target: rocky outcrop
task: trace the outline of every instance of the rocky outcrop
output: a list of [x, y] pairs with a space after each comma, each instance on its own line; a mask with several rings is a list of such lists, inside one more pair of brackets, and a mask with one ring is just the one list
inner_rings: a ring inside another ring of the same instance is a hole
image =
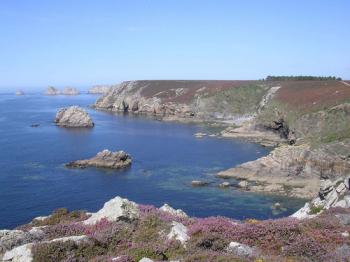
[[29, 262], [33, 261], [33, 257], [32, 252], [33, 243], [29, 243], [21, 246], [19, 246], [11, 250], [6, 252], [3, 256], [2, 261], [21, 262]]
[[71, 87], [65, 87], [62, 92], [63, 95], [79, 95], [79, 91], [75, 88]]
[[182, 210], [180, 209], [175, 209], [169, 205], [168, 204], [164, 204], [163, 206], [158, 209], [164, 212], [166, 212], [172, 215], [180, 217], [184, 217], [185, 218], [189, 216]]
[[312, 148], [308, 145], [290, 146], [284, 145], [273, 150], [268, 156], [257, 159], [219, 173], [218, 176], [224, 178], [228, 178], [232, 177], [241, 180], [245, 180], [249, 184], [245, 189], [255, 192], [264, 192], [306, 198], [311, 198], [318, 193], [321, 177], [326, 175], [333, 179], [339, 178], [350, 171], [350, 164], [343, 154], [349, 146], [346, 141], [327, 145], [316, 148]]
[[[158, 92], [157, 94], [148, 96], [142, 93], [146, 87], [147, 89], [147, 83], [142, 83], [142, 81], [127, 81], [129, 82], [124, 82], [118, 86], [114, 87], [106, 94], [102, 97], [98, 99], [94, 106], [98, 109], [103, 109], [122, 112], [126, 112], [150, 114], [162, 116], [177, 115], [184, 117], [190, 117], [194, 115], [189, 105], [182, 103], [176, 103], [170, 100], [169, 98], [165, 99], [166, 92]], [[175, 97], [181, 93], [178, 89], [168, 91]]]
[[349, 185], [350, 181], [350, 176], [348, 176], [344, 179], [341, 178], [334, 181], [327, 179], [322, 179], [320, 185], [318, 197], [315, 198], [309, 202], [307, 202], [304, 206], [291, 216], [299, 219], [312, 218], [326, 210], [333, 207], [350, 208], [350, 189]]
[[94, 124], [88, 113], [82, 108], [77, 106], [72, 106], [70, 107], [61, 109], [57, 112], [55, 120], [56, 125], [64, 127], [92, 127], [95, 125]]
[[95, 224], [102, 219], [105, 219], [109, 221], [116, 221], [120, 220], [125, 221], [131, 221], [137, 219], [139, 216], [139, 210], [137, 204], [126, 199], [120, 197], [116, 197], [110, 200], [104, 204], [103, 208], [97, 212], [92, 214], [91, 217], [82, 222], [85, 224], [91, 225]]
[[50, 86], [50, 88], [49, 86], [45, 92], [45, 95], [60, 95], [61, 93], [59, 90], [54, 87]]
[[230, 243], [227, 249], [228, 251], [229, 252], [234, 254], [240, 257], [249, 257], [253, 255], [254, 249], [250, 247], [247, 245], [236, 242], [230, 242]]
[[117, 169], [124, 168], [130, 166], [132, 161], [130, 155], [123, 151], [119, 151], [113, 152], [108, 150], [104, 150], [100, 152], [95, 156], [90, 159], [73, 161], [65, 165], [68, 167], [77, 168], [95, 167], [100, 168], [106, 168]]
[[169, 233], [167, 237], [168, 237], [169, 240], [174, 239], [180, 241], [183, 245], [188, 241], [189, 237], [187, 233], [187, 228], [181, 223], [173, 221], [172, 224], [172, 226]]
[[17, 90], [15, 94], [16, 96], [20, 96], [24, 95], [24, 92], [21, 90]]
[[92, 87], [88, 90], [89, 95], [90, 94], [105, 94], [109, 92], [111, 90], [112, 86], [106, 85], [97, 85]]

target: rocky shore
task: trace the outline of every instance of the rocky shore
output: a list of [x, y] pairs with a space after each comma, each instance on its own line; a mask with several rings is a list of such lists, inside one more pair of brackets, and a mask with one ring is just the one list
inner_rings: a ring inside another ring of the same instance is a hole
[[0, 261], [22, 262], [63, 261], [117, 261], [121, 262], [170, 261], [279, 261], [346, 261], [350, 255], [349, 237], [350, 221], [349, 180], [335, 182], [328, 180], [323, 183], [320, 196], [290, 217], [280, 219], [262, 221], [251, 219], [240, 221], [222, 217], [194, 218], [189, 216], [181, 210], [177, 210], [166, 204], [159, 208], [152, 206], [142, 205], [120, 197], [116, 197], [106, 202], [99, 211], [92, 213], [81, 211], [69, 211], [65, 209], [58, 209], [48, 216], [35, 218], [29, 223], [14, 230], [0, 230]]
[[[333, 178], [342, 178], [349, 173], [349, 161], [348, 152], [350, 148], [350, 139], [348, 135], [350, 115], [350, 107], [347, 103], [348, 87], [338, 81], [279, 81], [265, 82], [258, 81], [252, 82], [226, 81], [128, 81], [116, 86], [96, 101], [94, 108], [119, 112], [154, 115], [163, 120], [169, 120], [203, 122], [208, 121], [225, 123], [229, 126], [218, 134], [222, 137], [243, 139], [274, 148], [268, 156], [238, 166], [219, 173], [218, 176], [224, 178], [233, 178], [244, 181], [245, 186], [240, 189], [255, 192], [269, 193], [305, 198], [311, 198], [317, 193], [321, 177], [328, 174]], [[200, 133], [194, 135], [199, 138], [206, 136]], [[330, 97], [331, 92], [334, 96]]]
[[130, 155], [122, 151], [113, 152], [108, 150], [104, 150], [100, 152], [95, 156], [89, 159], [83, 160], [79, 160], [71, 162], [65, 165], [68, 167], [75, 168], [82, 168], [91, 167], [104, 168], [119, 169], [127, 167], [131, 165], [132, 161]]
[[70, 106], [72, 107], [64, 108], [60, 109], [57, 113], [54, 122], [55, 122], [57, 126], [68, 127], [75, 127], [90, 128], [94, 126], [94, 124], [91, 118], [87, 112], [82, 108], [77, 106]]
[[62, 92], [63, 95], [79, 95], [79, 91], [75, 88], [71, 87], [65, 87]]

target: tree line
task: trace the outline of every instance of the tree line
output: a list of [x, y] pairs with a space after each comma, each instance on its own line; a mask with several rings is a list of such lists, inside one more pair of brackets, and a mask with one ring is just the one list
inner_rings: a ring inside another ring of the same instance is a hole
[[320, 81], [335, 80], [339, 81], [343, 80], [339, 77], [331, 76], [305, 76], [299, 75], [301, 76], [268, 76], [264, 79], [267, 81], [278, 81], [295, 80], [299, 81], [308, 80], [316, 80]]

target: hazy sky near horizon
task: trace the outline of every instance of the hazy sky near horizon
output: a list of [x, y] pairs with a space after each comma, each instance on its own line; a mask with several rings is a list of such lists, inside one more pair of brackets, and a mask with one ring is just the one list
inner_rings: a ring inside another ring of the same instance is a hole
[[257, 79], [270, 75], [335, 75], [350, 80], [350, 1], [344, 0], [296, 0], [290, 1], [268, 0], [227, 1], [185, 0], [114, 0], [54, 0], [48, 1], [30, 0], [0, 0], [0, 89], [12, 88], [41, 88], [48, 85], [63, 86], [87, 86], [95, 84], [116, 83], [123, 80], [142, 79]]

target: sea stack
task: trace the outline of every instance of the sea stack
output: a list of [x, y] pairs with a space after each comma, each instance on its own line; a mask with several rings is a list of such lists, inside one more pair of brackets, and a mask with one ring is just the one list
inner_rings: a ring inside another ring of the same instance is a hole
[[83, 127], [90, 128], [94, 126], [94, 124], [90, 116], [83, 108], [76, 106], [72, 106], [70, 107], [61, 109], [57, 112], [55, 120], [56, 125], [66, 127]]
[[21, 90], [17, 90], [15, 94], [18, 96], [20, 96], [24, 95], [24, 92]]
[[89, 159], [83, 160], [79, 160], [71, 162], [65, 165], [68, 167], [77, 168], [95, 167], [100, 168], [104, 168], [119, 169], [127, 167], [131, 165], [131, 156], [125, 152], [123, 151], [119, 151], [113, 152], [109, 150], [105, 149], [97, 154], [97, 155]]
[[71, 87], [65, 87], [62, 92], [63, 95], [79, 95], [79, 91], [75, 88]]
[[60, 91], [54, 87], [50, 86], [49, 86], [45, 92], [45, 95], [59, 95], [60, 93]]

